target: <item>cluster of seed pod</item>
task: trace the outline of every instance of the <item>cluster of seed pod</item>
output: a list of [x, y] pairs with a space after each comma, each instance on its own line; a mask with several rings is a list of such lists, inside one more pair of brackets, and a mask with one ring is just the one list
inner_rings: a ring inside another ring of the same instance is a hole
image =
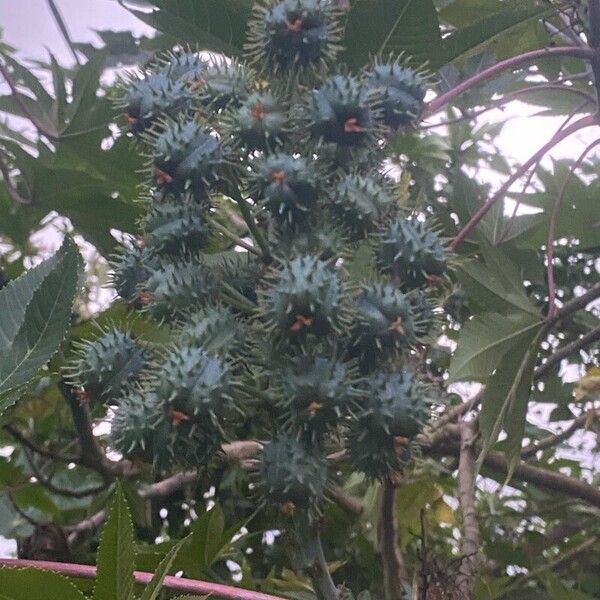
[[[439, 235], [416, 214], [401, 213], [394, 181], [381, 172], [388, 139], [400, 128], [415, 125], [424, 104], [426, 76], [397, 59], [379, 60], [359, 74], [340, 69], [334, 60], [340, 49], [338, 16], [326, 0], [269, 0], [255, 11], [248, 37], [248, 64], [180, 51], [128, 82], [119, 101], [130, 131], [149, 160], [147, 212], [140, 224], [143, 233], [114, 259], [114, 283], [119, 294], [130, 306], [171, 327], [173, 343], [149, 352], [127, 335], [110, 332], [84, 346], [72, 376], [94, 400], [115, 404], [111, 443], [125, 455], [153, 462], [157, 468], [194, 467], [207, 461], [225, 440], [243, 435], [269, 440], [258, 463], [259, 487], [285, 518], [315, 521], [328, 486], [327, 452], [344, 447], [352, 467], [380, 480], [408, 460], [410, 445], [429, 418], [433, 395], [414, 370], [415, 348], [428, 342], [439, 309], [427, 289], [446, 274], [447, 254]], [[361, 278], [350, 267], [358, 251], [369, 254], [371, 267]]]

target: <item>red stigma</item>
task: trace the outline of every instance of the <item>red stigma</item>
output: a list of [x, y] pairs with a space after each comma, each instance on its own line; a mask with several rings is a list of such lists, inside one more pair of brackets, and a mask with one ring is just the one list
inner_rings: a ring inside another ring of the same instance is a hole
[[273, 183], [276, 183], [280, 185], [284, 183], [285, 177], [285, 172], [282, 170], [279, 170], [271, 172], [270, 176]]
[[173, 182], [173, 176], [163, 170], [154, 165], [153, 170], [153, 174], [156, 181], [159, 185], [163, 185]]
[[358, 119], [354, 117], [347, 119], [344, 123], [344, 131], [347, 133], [359, 133], [363, 131], [363, 128], [359, 124]]
[[138, 123], [139, 119], [129, 114], [126, 114], [125, 116], [127, 124], [130, 129], [135, 129]]
[[292, 332], [299, 332], [303, 327], [307, 326], [311, 326], [313, 323], [313, 318], [304, 316], [299, 314], [295, 316], [295, 321], [290, 328]]
[[301, 29], [303, 25], [303, 20], [299, 18], [298, 18], [291, 21], [287, 21], [287, 29], [292, 32], [299, 32]]
[[154, 299], [154, 295], [152, 292], [146, 291], [140, 291], [138, 294], [138, 299], [141, 304], [145, 306], [146, 305], [150, 304]]
[[263, 103], [259, 101], [257, 102], [252, 107], [250, 112], [251, 112], [252, 117], [258, 120], [262, 120], [265, 116], [265, 112]]
[[175, 409], [171, 408], [169, 412], [169, 416], [174, 427], [176, 427], [184, 421], [189, 421], [190, 417], [184, 413]]
[[73, 392], [75, 397], [81, 405], [89, 404], [91, 397], [89, 393], [83, 388], [79, 387], [73, 390]]

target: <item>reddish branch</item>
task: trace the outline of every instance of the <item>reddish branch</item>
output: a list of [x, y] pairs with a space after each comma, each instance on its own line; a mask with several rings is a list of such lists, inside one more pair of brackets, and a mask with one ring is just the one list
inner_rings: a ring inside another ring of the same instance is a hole
[[546, 48], [525, 53], [499, 62], [483, 70], [462, 82], [445, 93], [440, 95], [428, 103], [425, 107], [422, 117], [424, 118], [438, 111], [467, 91], [479, 84], [507, 70], [516, 68], [540, 58], [545, 58], [549, 56], [568, 56], [585, 59], [591, 59], [596, 55], [592, 49], [569, 47], [562, 47]]
[[476, 451], [475, 447], [476, 437], [475, 429], [472, 423], [462, 421], [460, 425], [460, 445], [458, 475], [458, 497], [463, 519], [463, 526], [460, 546], [463, 558], [456, 581], [456, 586], [464, 600], [472, 598], [474, 579], [478, 571], [479, 561], [480, 535], [475, 501], [476, 479]]
[[450, 245], [450, 249], [454, 251], [460, 244], [473, 230], [495, 204], [504, 197], [514, 183], [520, 179], [537, 161], [562, 141], [574, 133], [588, 127], [599, 124], [595, 115], [587, 115], [554, 135], [551, 140], [547, 143], [539, 150], [525, 163], [502, 185], [496, 193], [492, 196], [475, 212], [471, 218], [458, 233]]
[[[286, 600], [283, 598], [263, 593], [211, 582], [182, 578], [171, 576], [166, 576], [163, 584], [164, 588], [180, 592], [204, 595], [210, 595], [220, 598], [235, 600]], [[0, 559], [0, 565], [11, 567], [34, 567], [53, 571], [69, 577], [91, 579], [96, 578], [96, 567], [87, 565], [63, 563], [46, 561], [36, 561], [20, 559]], [[154, 574], [145, 572], [135, 571], [134, 576], [136, 583], [148, 585]]]
[[521, 96], [542, 90], [548, 90], [561, 91], [582, 97], [584, 100], [578, 107], [578, 113], [587, 105], [595, 103], [595, 98], [586, 92], [577, 88], [554, 82], [549, 82], [531, 86], [505, 94], [501, 97], [488, 103], [484, 108], [474, 112], [467, 112], [463, 115], [446, 121], [420, 126], [421, 129], [431, 129], [454, 124], [468, 120], [475, 119], [488, 112], [495, 109], [501, 109], [506, 104], [517, 99]]

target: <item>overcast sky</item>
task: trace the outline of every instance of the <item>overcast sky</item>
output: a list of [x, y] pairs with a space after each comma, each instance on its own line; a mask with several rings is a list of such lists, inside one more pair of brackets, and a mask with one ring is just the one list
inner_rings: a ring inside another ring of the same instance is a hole
[[[71, 56], [53, 19], [46, 0], [0, 0], [0, 25], [4, 30], [4, 41], [15, 47], [22, 58], [46, 58], [48, 48], [64, 62], [70, 61]], [[54, 0], [61, 12], [74, 41], [100, 43], [93, 30], [111, 29], [116, 30], [130, 30], [139, 35], [153, 31], [119, 5], [116, 0]]]

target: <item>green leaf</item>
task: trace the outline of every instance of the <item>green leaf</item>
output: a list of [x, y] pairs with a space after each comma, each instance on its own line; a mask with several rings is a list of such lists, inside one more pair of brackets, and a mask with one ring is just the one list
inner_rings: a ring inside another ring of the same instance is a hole
[[23, 324], [26, 309], [36, 291], [51, 271], [55, 270], [61, 258], [60, 252], [28, 271], [18, 278], [9, 282], [7, 286], [0, 291], [0, 349], [4, 348], [11, 344], [17, 332]]
[[197, 576], [206, 575], [215, 561], [221, 554], [224, 548], [228, 547], [231, 541], [231, 536], [225, 531], [224, 516], [221, 506], [218, 502], [213, 508], [200, 515], [193, 525], [190, 542], [187, 552], [180, 556], [178, 564], [185, 572]]
[[49, 113], [52, 107], [54, 100], [48, 93], [46, 89], [39, 79], [29, 70], [9, 55], [3, 55], [3, 58], [13, 71], [13, 79], [17, 82], [21, 82], [34, 94], [37, 101], [44, 111]]
[[251, 0], [152, 0], [151, 4], [156, 10], [149, 12], [128, 8], [132, 13], [145, 23], [164, 33], [174, 36], [180, 42], [186, 42], [196, 45], [203, 50], [214, 50], [230, 55], [241, 55], [245, 38], [247, 23], [250, 16], [252, 4]]
[[145, 589], [139, 600], [156, 600], [160, 592], [164, 578], [172, 567], [177, 555], [181, 549], [189, 540], [189, 536], [180, 541], [172, 548], [170, 550], [158, 566], [151, 581]]
[[54, 572], [31, 568], [0, 568], [0, 599], [10, 600], [86, 600], [85, 596], [66, 578]]
[[340, 59], [351, 67], [357, 69], [368, 63], [373, 55], [392, 53], [396, 55], [403, 53], [412, 58], [415, 64], [421, 65], [428, 61], [431, 68], [445, 63], [445, 53], [440, 32], [436, 9], [432, 0], [356, 0], [352, 0], [351, 9], [347, 14], [343, 39], [344, 50]]
[[539, 339], [543, 324], [538, 321], [537, 326], [522, 333], [516, 338], [511, 351], [506, 353], [487, 383], [482, 402], [480, 425], [482, 440], [482, 448], [479, 460], [480, 465], [491, 446], [497, 439], [503, 427], [506, 432], [505, 450], [509, 463], [509, 469], [507, 480], [511, 478], [513, 470], [519, 459], [519, 454], [525, 429], [527, 410], [529, 402], [534, 368], [537, 358]]
[[[26, 272], [21, 278], [28, 280], [7, 288], [11, 290], [5, 300], [5, 290], [0, 291], [0, 307], [4, 310], [15, 309], [16, 319], [3, 319], [5, 340], [0, 348], [0, 395], [26, 385], [48, 361], [56, 351], [63, 339], [70, 319], [73, 300], [78, 288], [78, 282], [82, 261], [76, 246], [68, 237], [64, 242], [54, 258], [49, 259], [50, 267], [43, 267], [41, 271], [45, 276], [40, 282], [40, 271], [36, 271], [30, 278]], [[0, 413], [7, 408], [9, 401], [14, 401], [15, 397], [13, 393], [0, 404]], [[15, 306], [15, 302], [27, 301], [25, 310], [22, 314], [22, 305]], [[7, 338], [7, 332], [11, 337]]]
[[99, 99], [97, 93], [106, 58], [104, 52], [97, 52], [88, 62], [77, 70], [72, 83], [73, 89], [72, 93], [73, 101], [69, 104], [68, 111], [70, 116], [68, 125], [61, 134], [71, 136], [86, 133], [95, 127], [105, 127], [112, 112], [112, 108], [106, 98]]
[[539, 317], [525, 313], [516, 313], [508, 315], [502, 315], [498, 313], [485, 313], [474, 317], [464, 325], [459, 335], [457, 348], [451, 360], [449, 371], [451, 381], [476, 381], [485, 382], [499, 365], [503, 356], [519, 343], [522, 336], [538, 330], [541, 322]]
[[474, 260], [466, 261], [457, 267], [457, 277], [465, 289], [469, 298], [487, 311], [491, 309], [503, 313], [513, 313], [515, 309], [535, 315], [539, 314], [538, 308], [531, 303], [524, 290], [522, 277], [517, 267], [502, 250], [495, 248], [484, 242], [479, 246], [484, 260]]
[[128, 600], [132, 598], [134, 582], [133, 574], [134, 570], [134, 538], [133, 527], [129, 510], [121, 485], [117, 482], [113, 501], [108, 518], [103, 528], [97, 556], [97, 564], [98, 568], [96, 584], [94, 590], [94, 600]]
[[574, 589], [570, 589], [564, 586], [557, 574], [549, 570], [544, 576], [545, 584], [549, 594], [549, 600], [593, 600], [594, 597]]
[[[496, 41], [502, 36], [522, 27], [531, 21], [553, 14], [556, 10], [545, 4], [534, 2], [524, 2], [520, 0], [514, 0], [503, 2], [495, 2], [492, 9], [488, 9], [491, 5], [487, 4], [488, 10], [483, 17], [457, 30], [444, 39], [444, 47], [448, 62], [464, 58], [482, 51]], [[448, 21], [456, 20], [456, 11], [464, 7], [480, 11], [480, 7], [468, 6], [482, 3], [471, 0], [462, 0], [439, 12], [441, 19]]]
[[135, 187], [139, 181], [134, 172], [142, 166], [142, 160], [135, 152], [126, 152], [127, 138], [119, 139], [109, 151], [102, 150], [100, 145], [102, 136], [95, 132], [87, 136], [79, 136], [62, 141], [57, 154], [46, 152], [42, 155], [35, 157], [24, 151], [18, 144], [5, 142], [12, 154], [16, 156], [15, 165], [20, 171], [29, 189], [33, 190], [31, 205], [26, 210], [36, 213], [40, 219], [53, 210], [70, 219], [74, 227], [104, 255], [109, 255], [114, 249], [116, 241], [109, 231], [113, 228], [128, 232], [135, 231], [142, 205], [128, 200], [136, 194]]

